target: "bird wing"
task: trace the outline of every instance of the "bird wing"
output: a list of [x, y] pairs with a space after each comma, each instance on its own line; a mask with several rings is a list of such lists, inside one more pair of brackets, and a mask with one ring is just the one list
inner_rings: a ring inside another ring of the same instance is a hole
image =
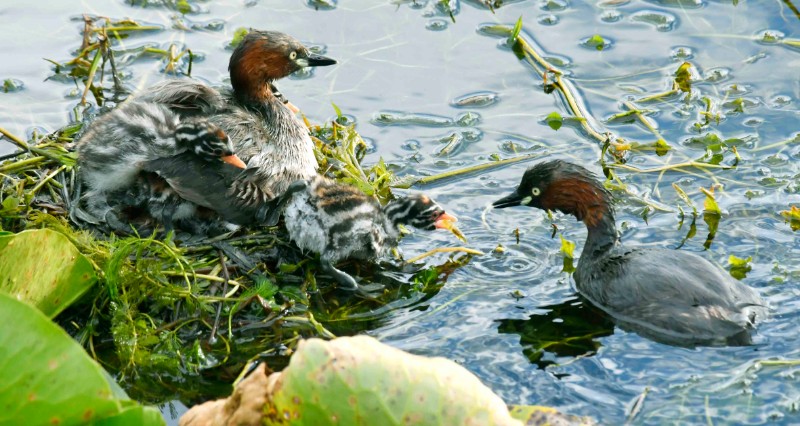
[[754, 321], [763, 319], [766, 315], [765, 304], [756, 291], [738, 281], [709, 261], [691, 252], [660, 249], [619, 249], [608, 256], [579, 265], [580, 273], [576, 273], [576, 283], [579, 291], [593, 302], [637, 331], [648, 328], [652, 332], [669, 335], [674, 333], [681, 339], [699, 338], [703, 340], [723, 336], [729, 337], [752, 327]]
[[221, 162], [207, 162], [190, 153], [185, 153], [145, 162], [141, 165], [143, 170], [155, 173], [164, 179], [170, 187], [183, 199], [215, 211], [228, 221], [244, 225], [255, 223], [260, 203], [246, 203], [230, 193], [230, 188], [237, 182], [242, 170], [234, 166]]
[[182, 115], [207, 115], [224, 109], [227, 105], [227, 99], [217, 90], [198, 81], [180, 79], [182, 80], [166, 80], [151, 87], [145, 92], [134, 95], [134, 99], [163, 104]]

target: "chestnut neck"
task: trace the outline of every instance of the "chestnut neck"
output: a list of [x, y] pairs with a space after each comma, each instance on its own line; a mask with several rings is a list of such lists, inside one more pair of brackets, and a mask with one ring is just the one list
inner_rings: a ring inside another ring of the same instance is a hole
[[579, 176], [571, 177], [552, 182], [542, 198], [542, 207], [551, 210], [558, 210], [564, 213], [573, 215], [587, 226], [588, 235], [581, 258], [595, 258], [609, 251], [609, 249], [619, 241], [610, 194], [602, 185], [590, 177]]
[[286, 59], [279, 51], [269, 48], [264, 40], [254, 40], [252, 41], [244, 41], [231, 56], [229, 68], [234, 97], [240, 105], [258, 110], [263, 109], [263, 104], [281, 101], [272, 93], [271, 86], [274, 81], [288, 75]]
[[261, 111], [264, 107], [264, 105], [273, 102], [281, 102], [272, 92], [271, 85], [273, 80], [269, 79], [261, 79], [250, 76], [241, 77], [241, 71], [238, 77], [234, 77], [234, 72], [232, 69], [231, 78], [234, 98], [241, 106]]

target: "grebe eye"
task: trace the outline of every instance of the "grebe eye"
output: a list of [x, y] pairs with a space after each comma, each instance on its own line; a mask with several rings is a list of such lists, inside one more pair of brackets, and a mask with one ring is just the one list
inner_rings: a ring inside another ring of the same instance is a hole
[[537, 187], [533, 187], [535, 188], [532, 188], [531, 192], [533, 196], [539, 196], [541, 192], [539, 188]]
[[295, 60], [297, 57], [297, 53], [296, 51], [292, 51], [289, 56], [291, 60]]

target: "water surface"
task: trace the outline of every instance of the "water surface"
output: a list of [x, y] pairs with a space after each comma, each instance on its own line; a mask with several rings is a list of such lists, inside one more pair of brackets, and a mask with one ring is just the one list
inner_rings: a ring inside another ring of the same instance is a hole
[[[20, 136], [52, 131], [68, 123], [83, 85], [49, 80], [53, 66], [41, 58], [67, 60], [80, 43], [81, 13], [131, 19], [165, 28], [124, 40], [118, 48], [188, 46], [205, 59], [193, 63], [192, 75], [213, 84], [225, 83], [229, 51], [224, 48], [238, 27], [280, 30], [323, 49], [340, 63], [280, 82], [278, 87], [315, 123], [334, 117], [331, 101], [356, 120], [359, 132], [376, 146], [366, 162], [384, 158], [402, 174], [426, 175], [526, 153], [581, 162], [599, 173], [600, 145], [572, 126], [553, 131], [543, 120], [551, 111], [569, 115], [559, 97], [543, 92], [541, 79], [498, 38], [488, 37], [477, 30], [487, 24], [513, 25], [520, 15], [524, 20], [523, 35], [569, 75], [594, 117], [600, 122], [624, 110], [623, 102], [670, 89], [674, 71], [686, 59], [696, 66], [695, 95], [711, 99], [722, 117], [698, 134], [693, 124], [701, 121], [702, 102], [683, 102], [678, 96], [640, 105], [673, 149], [663, 157], [647, 150], [630, 154], [628, 164], [645, 170], [722, 153], [721, 165], [737, 162], [729, 147], [735, 145], [741, 158], [734, 169], [705, 171], [693, 168], [647, 173], [617, 170], [628, 191], [616, 191], [619, 227], [627, 243], [694, 251], [727, 268], [729, 255], [752, 259], [745, 283], [758, 289], [771, 304], [774, 316], [761, 326], [755, 347], [689, 349], [666, 346], [620, 330], [577, 299], [570, 276], [563, 272], [559, 238], [551, 239], [551, 221], [539, 210], [519, 208], [485, 212], [486, 225], [480, 220], [488, 203], [513, 189], [528, 164], [518, 164], [421, 188], [457, 215], [471, 247], [490, 253], [501, 243], [506, 251], [475, 258], [451, 275], [435, 296], [388, 312], [368, 333], [391, 345], [419, 354], [447, 357], [465, 366], [509, 403], [549, 405], [611, 424], [622, 424], [635, 401], [646, 389], [648, 393], [634, 423], [790, 424], [800, 422], [800, 392], [796, 367], [757, 367], [756, 360], [800, 358], [800, 253], [796, 236], [778, 213], [800, 203], [799, 157], [800, 50], [771, 40], [800, 38], [800, 21], [789, 0], [764, 2], [698, 1], [510, 1], [492, 13], [477, 1], [453, 1], [455, 22], [433, 1], [352, 0], [338, 3], [297, 0], [197, 2], [195, 12], [184, 17], [167, 7], [132, 6], [124, 1], [32, 2], [0, 1], [4, 57], [0, 78], [20, 80], [23, 90], [0, 94], [0, 125]], [[681, 222], [678, 206], [691, 213], [671, 184], [680, 184], [700, 211], [705, 197], [698, 188], [719, 184], [714, 193], [723, 212], [717, 233], [709, 239], [709, 227], [700, 215], [690, 235], [690, 217]], [[138, 60], [125, 66], [128, 88], [145, 87], [164, 78], [161, 61]], [[402, 248], [407, 257], [435, 246], [458, 245], [448, 234], [417, 234], [403, 241]], [[606, 129], [632, 140], [650, 144], [657, 138], [640, 123], [613, 122]], [[582, 246], [586, 231], [573, 218], [554, 215], [560, 234]], [[718, 152], [693, 138], [711, 133], [728, 143]], [[540, 352], [543, 339], [591, 335]], [[581, 43], [598, 34], [608, 45], [602, 52]], [[644, 199], [667, 211], [649, 211], [644, 221]], [[9, 144], [0, 145], [0, 155], [14, 150]], [[176, 21], [199, 29], [176, 29]], [[512, 232], [519, 227], [519, 244]], [[429, 261], [443, 263], [444, 255]]]

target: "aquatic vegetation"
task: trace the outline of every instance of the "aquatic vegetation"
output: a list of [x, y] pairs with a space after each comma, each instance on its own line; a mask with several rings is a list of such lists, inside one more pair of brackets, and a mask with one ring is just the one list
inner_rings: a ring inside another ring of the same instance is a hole
[[1, 422], [7, 424], [79, 424], [86, 423], [160, 425], [165, 423], [159, 411], [152, 407], [145, 407], [130, 399], [95, 361], [63, 330], [37, 309], [10, 296], [0, 293], [0, 319], [5, 324], [13, 324], [13, 327], [4, 327], [0, 334], [0, 343], [5, 348], [0, 355], [0, 362], [4, 367], [0, 374], [6, 388], [12, 390], [0, 396], [0, 401], [7, 409], [0, 417]]

